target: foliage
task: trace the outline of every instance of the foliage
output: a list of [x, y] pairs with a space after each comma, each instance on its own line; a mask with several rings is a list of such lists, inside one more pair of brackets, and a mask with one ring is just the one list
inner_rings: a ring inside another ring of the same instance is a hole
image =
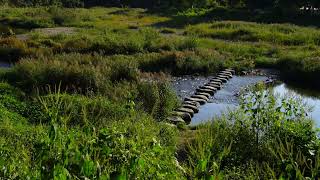
[[[132, 111], [124, 117], [108, 114], [104, 114], [107, 117], [113, 117], [120, 118], [123, 120], [106, 123], [103, 123], [99, 126], [89, 120], [100, 117], [93, 104], [89, 106], [83, 103], [83, 97], [81, 103], [77, 105], [75, 101], [68, 101], [73, 98], [79, 99], [79, 97], [66, 96], [57, 92], [46, 97], [40, 97], [39, 100], [44, 113], [49, 117], [49, 121], [47, 125], [33, 125], [25, 123], [23, 129], [21, 126], [6, 124], [3, 117], [0, 125], [1, 133], [0, 149], [1, 154], [0, 163], [2, 167], [0, 171], [1, 177], [13, 179], [26, 178], [78, 178], [82, 177], [91, 178], [148, 178], [157, 176], [160, 179], [174, 178], [180, 176], [181, 173], [176, 166], [174, 158], [175, 142], [174, 137], [175, 131], [170, 127], [155, 122], [147, 115], [141, 112]], [[67, 122], [71, 121], [75, 114], [78, 121], [88, 122], [81, 127], [76, 124], [70, 126]], [[78, 115], [68, 110], [81, 106], [81, 113]], [[17, 119], [21, 122], [24, 119], [18, 116]], [[12, 118], [16, 117], [7, 116], [4, 118]], [[116, 110], [109, 106], [108, 109]], [[6, 115], [2, 111], [0, 115]], [[65, 110], [62, 114], [60, 110]], [[20, 151], [15, 151], [18, 147]], [[98, 108], [99, 112], [103, 109]], [[103, 115], [101, 112], [100, 120]], [[69, 99], [67, 102], [65, 98]]]
[[306, 110], [304, 105], [296, 100], [288, 98], [277, 98], [265, 90], [261, 90], [244, 95], [243, 101], [239, 110], [205, 125], [198, 127], [195, 137], [186, 148], [186, 152], [189, 158], [185, 165], [188, 167], [190, 176], [197, 179], [230, 177], [235, 178], [250, 178], [258, 176], [263, 179], [267, 178], [276, 179], [282, 178], [286, 179], [317, 178], [318, 164], [319, 144], [316, 131], [313, 128], [312, 123], [305, 115]]
[[222, 6], [232, 8], [241, 8], [246, 7], [250, 9], [258, 9], [279, 8], [285, 11], [297, 11], [300, 7], [311, 8], [315, 8], [319, 7], [319, 3], [315, 0], [297, 0], [293, 1], [283, 0], [265, 0], [261, 1], [249, 0], [224, 0], [220, 1], [216, 0], [181, 0], [177, 1], [169, 0], [160, 1], [152, 0], [138, 0], [132, 1], [122, 0], [100, 1], [96, 0], [92, 1], [84, 0], [53, 0], [49, 1], [43, 0], [17, 0], [15, 1], [11, 0], [7, 0], [3, 3], [11, 4], [17, 6], [56, 6], [71, 7], [94, 6], [127, 6], [147, 8], [153, 9], [156, 8], [172, 8], [176, 9], [197, 8], [208, 8], [218, 6]]
[[306, 85], [310, 84], [309, 85], [313, 84], [314, 87], [318, 87], [319, 83], [319, 79], [314, 76], [316, 74], [320, 72], [320, 61], [319, 57], [310, 57], [306, 58], [302, 57], [294, 57], [289, 55], [282, 58], [281, 58], [277, 64], [284, 78], [289, 79], [296, 82], [305, 84]]
[[170, 87], [169, 83], [165, 82], [156, 82], [152, 83], [141, 83], [138, 87], [138, 97], [137, 102], [138, 102], [142, 103], [142, 107], [144, 107], [145, 111], [152, 115], [156, 120], [162, 121], [167, 117], [169, 116], [173, 109], [177, 107], [178, 105], [178, 100], [175, 94], [170, 88]]
[[[298, 19], [313, 21], [317, 16], [317, 10], [300, 10], [305, 1], [273, 1], [229, 0], [225, 1], [205, 0], [151, 1], [112, 1], [52, 0], [4, 1], [7, 5], [1, 6], [0, 21], [4, 29], [0, 38], [0, 59], [9, 62], [19, 62], [9, 69], [0, 71], [0, 130], [0, 179], [199, 179], [282, 179], [319, 178], [319, 140], [311, 120], [305, 116], [307, 110], [304, 104], [293, 99], [273, 96], [267, 90], [248, 93], [242, 100], [240, 109], [210, 123], [198, 126], [193, 131], [183, 124], [178, 124], [177, 128], [163, 121], [179, 104], [166, 79], [170, 75], [212, 75], [227, 67], [232, 67], [239, 72], [257, 67], [272, 67], [280, 69], [284, 77], [313, 84], [318, 84], [320, 50], [319, 45], [319, 29], [312, 27], [304, 27], [288, 24], [265, 24], [271, 22], [295, 22], [292, 17], [298, 15]], [[178, 14], [151, 14], [149, 10], [125, 8], [128, 6], [154, 8], [164, 8], [168, 11], [182, 9]], [[116, 5], [124, 8], [61, 8], [66, 7], [87, 7], [96, 5]], [[212, 19], [258, 20], [263, 23], [236, 21], [212, 21]], [[25, 35], [19, 35], [20, 27], [24, 32], [34, 29]], [[310, 3], [314, 8], [318, 6], [315, 1]], [[14, 8], [10, 6], [24, 6], [24, 8]]]

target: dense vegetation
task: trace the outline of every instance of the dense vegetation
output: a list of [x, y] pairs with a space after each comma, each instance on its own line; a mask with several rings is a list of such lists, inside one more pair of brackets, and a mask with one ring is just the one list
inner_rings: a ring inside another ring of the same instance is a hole
[[260, 1], [254, 0], [177, 0], [137, 0], [132, 1], [124, 0], [109, 0], [105, 1], [99, 0], [2, 0], [1, 3], [6, 3], [11, 5], [20, 6], [46, 6], [55, 5], [67, 7], [77, 7], [104, 6], [126, 6], [148, 8], [176, 8], [180, 9], [187, 8], [208, 8], [220, 6], [221, 7], [239, 8], [260, 9], [279, 9], [287, 11], [297, 11], [301, 8], [307, 9], [311, 11], [315, 9], [320, 7], [320, 3], [316, 0], [295, 0], [291, 1], [285, 0], [264, 0]]
[[[209, 123], [195, 127], [187, 127], [183, 124], [173, 126], [166, 123], [166, 118], [180, 103], [169, 84], [170, 76], [214, 74], [226, 67], [232, 67], [239, 72], [259, 67], [270, 67], [279, 69], [286, 79], [315, 86], [320, 84], [317, 76], [320, 72], [320, 31], [314, 27], [305, 27], [289, 24], [265, 24], [241, 21], [217, 21], [207, 20], [214, 16], [212, 9], [190, 9], [169, 17], [149, 13], [145, 10], [124, 8], [77, 8], [39, 7], [17, 8], [2, 6], [0, 12], [1, 31], [0, 44], [0, 60], [14, 64], [12, 68], [0, 70], [0, 178], [9, 179], [196, 179], [257, 179], [302, 179], [307, 177], [317, 180], [320, 171], [319, 167], [320, 147], [319, 140], [311, 119], [305, 115], [309, 108], [297, 99], [278, 97], [258, 86], [249, 93], [244, 94], [239, 109]], [[42, 1], [14, 1], [19, 6], [44, 5]], [[75, 4], [66, 6], [83, 6], [85, 2], [71, 1], [61, 2]], [[208, 6], [213, 6], [214, 1], [208, 1]], [[230, 1], [219, 5], [230, 6]], [[246, 7], [247, 1], [239, 4]], [[218, 16], [223, 19], [229, 18]], [[156, 1], [162, 3], [167, 1]]]

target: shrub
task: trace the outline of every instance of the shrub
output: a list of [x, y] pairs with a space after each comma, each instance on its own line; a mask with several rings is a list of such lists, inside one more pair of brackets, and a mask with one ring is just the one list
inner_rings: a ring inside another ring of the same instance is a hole
[[217, 52], [204, 49], [200, 49], [193, 51], [183, 51], [165, 52], [159, 56], [155, 56], [148, 57], [148, 56], [141, 60], [139, 64], [139, 68], [143, 71], [150, 72], [158, 72], [162, 71], [171, 73], [172, 75], [201, 74], [206, 75], [218, 72], [223, 66], [223, 60], [226, 58]]
[[60, 104], [59, 105], [58, 109], [51, 109], [56, 112], [58, 116], [64, 116], [68, 117], [68, 122], [66, 122], [68, 126], [89, 126], [100, 127], [119, 119], [123, 119], [130, 115], [130, 109], [127, 109], [125, 104], [114, 103], [106, 98], [102, 97], [89, 97], [77, 95], [72, 95], [62, 94], [58, 91], [57, 93], [51, 94], [44, 96], [40, 97], [37, 102], [43, 106], [47, 109], [55, 108], [56, 103]]
[[277, 66], [281, 71], [282, 76], [286, 78], [287, 79], [298, 82], [303, 83], [306, 85], [311, 84], [315, 87], [319, 88], [319, 79], [314, 76], [319, 73], [320, 73], [320, 59], [316, 57], [306, 58], [308, 57], [295, 57], [288, 55], [283, 57], [277, 62]]
[[14, 62], [18, 61], [21, 57], [24, 57], [28, 55], [29, 54], [28, 52], [29, 50], [26, 44], [23, 42], [15, 38], [9, 37], [7, 38], [0, 39], [0, 57], [9, 62]]
[[[9, 127], [15, 131], [6, 131], [3, 127], [4, 124], [0, 124], [0, 130], [2, 130], [0, 137], [0, 163], [2, 167], [0, 171], [1, 176], [8, 178], [18, 177], [23, 179], [28, 177], [35, 178], [78, 178], [82, 177], [91, 178], [146, 178], [148, 179], [156, 176], [160, 176], [166, 179], [173, 179], [181, 177], [182, 173], [176, 165], [174, 157], [176, 132], [170, 127], [155, 122], [143, 113], [137, 112], [133, 112], [132, 116], [109, 123], [103, 123], [100, 128], [88, 124], [82, 128], [73, 127], [69, 128], [65, 123], [70, 117], [70, 113], [61, 114], [56, 111], [64, 107], [58, 97], [49, 107], [44, 102], [42, 105], [50, 119], [48, 126], [41, 128], [27, 126], [21, 130], [20, 127]], [[14, 150], [20, 147], [19, 152]], [[84, 114], [81, 118], [86, 118]], [[4, 142], [5, 137], [8, 142]]]
[[95, 75], [94, 69], [91, 67], [78, 65], [70, 66], [66, 63], [54, 61], [34, 61], [26, 60], [17, 65], [6, 75], [11, 82], [17, 85], [27, 91], [31, 92], [34, 88], [38, 88], [40, 90], [46, 90], [47, 86], [56, 87], [60, 84], [62, 89], [65, 90], [76, 92], [97, 91], [98, 87], [98, 80]]
[[170, 88], [169, 84], [165, 82], [152, 82], [150, 83], [142, 83], [138, 85], [138, 93], [136, 101], [140, 103], [142, 107], [147, 113], [152, 115], [153, 117], [159, 121], [163, 121], [165, 118], [169, 116], [173, 109], [177, 107], [178, 105], [178, 101], [177, 97], [173, 91]]

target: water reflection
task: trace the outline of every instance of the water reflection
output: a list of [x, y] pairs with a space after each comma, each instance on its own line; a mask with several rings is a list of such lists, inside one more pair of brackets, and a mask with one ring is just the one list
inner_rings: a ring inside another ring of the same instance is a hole
[[12, 66], [9, 62], [3, 61], [0, 60], [0, 68], [10, 68]]
[[312, 107], [312, 110], [310, 114], [311, 118], [314, 120], [317, 127], [320, 127], [320, 92], [299, 89], [289, 86], [284, 83], [281, 84], [276, 86], [273, 89], [275, 93], [281, 95], [279, 96], [284, 96], [288, 95], [299, 98], [308, 106]]
[[210, 121], [215, 117], [219, 117], [220, 116], [225, 112], [235, 109], [238, 106], [233, 104], [219, 103], [208, 103], [205, 105], [200, 107], [199, 113], [195, 114], [194, 117], [193, 117], [190, 125], [195, 126], [193, 125], [198, 125], [202, 123], [204, 123]]
[[204, 105], [200, 107], [199, 113], [195, 114], [195, 115], [192, 120], [190, 125], [197, 125], [206, 122], [211, 121], [214, 117], [218, 117], [222, 114], [230, 110], [232, 110], [236, 108], [239, 102], [238, 101], [238, 97], [236, 96], [241, 90], [242, 89], [246, 87], [267, 79], [267, 77], [263, 76], [234, 76], [229, 82], [225, 84], [223, 88], [220, 90], [212, 97], [211, 102]]

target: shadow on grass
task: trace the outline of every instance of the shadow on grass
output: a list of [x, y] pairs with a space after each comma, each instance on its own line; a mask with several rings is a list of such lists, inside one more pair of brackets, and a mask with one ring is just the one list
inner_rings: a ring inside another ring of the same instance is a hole
[[167, 15], [164, 13], [157, 13], [157, 11], [150, 11], [147, 13], [151, 13], [170, 17], [170, 20], [153, 24], [152, 27], [183, 28], [188, 25], [191, 25], [200, 23], [204, 23], [214, 21], [228, 20], [239, 21], [243, 21], [263, 23], [287, 23], [304, 26], [311, 26], [320, 27], [320, 21], [318, 21], [320, 14], [312, 14], [308, 12], [285, 13], [277, 10], [269, 11], [258, 10], [252, 11], [241, 9], [232, 9], [220, 8], [216, 8], [209, 11], [202, 15], [189, 16], [183, 15], [177, 15], [174, 13], [167, 13]]

